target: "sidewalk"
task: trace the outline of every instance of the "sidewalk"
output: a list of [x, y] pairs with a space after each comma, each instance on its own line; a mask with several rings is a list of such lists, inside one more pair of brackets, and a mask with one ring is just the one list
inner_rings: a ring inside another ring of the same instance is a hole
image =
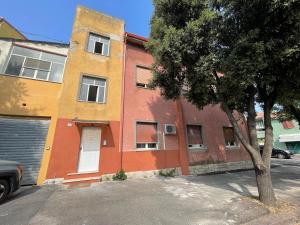
[[52, 188], [46, 186], [15, 198], [0, 206], [0, 225], [23, 225], [27, 224], [34, 225], [115, 225], [231, 225], [236, 224], [259, 225], [294, 225], [300, 222], [300, 161], [296, 159], [290, 160], [274, 160], [272, 170], [274, 188], [278, 199], [290, 203], [284, 205], [281, 210], [273, 212], [253, 199], [253, 196], [257, 196], [257, 190], [253, 171], [247, 171], [204, 176], [185, 176], [167, 179], [159, 177], [155, 178], [129, 180], [122, 182], [105, 182], [92, 184], [91, 187], [79, 188]]

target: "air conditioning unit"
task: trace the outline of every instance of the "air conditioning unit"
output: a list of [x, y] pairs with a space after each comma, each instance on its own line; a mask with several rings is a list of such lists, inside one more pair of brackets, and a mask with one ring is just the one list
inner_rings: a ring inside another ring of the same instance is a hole
[[176, 126], [173, 124], [165, 124], [165, 128], [164, 131], [165, 129], [165, 134], [169, 134], [168, 135], [172, 134], [176, 134]]

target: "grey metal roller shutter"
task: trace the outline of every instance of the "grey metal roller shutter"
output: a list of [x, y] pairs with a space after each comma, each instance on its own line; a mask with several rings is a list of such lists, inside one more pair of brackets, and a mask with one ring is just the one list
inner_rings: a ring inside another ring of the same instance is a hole
[[23, 184], [35, 184], [37, 180], [44, 149], [45, 141], [48, 131], [50, 121], [49, 120], [9, 118], [4, 117], [0, 117], [0, 159], [10, 160], [14, 161], [18, 161], [24, 165], [24, 173]]

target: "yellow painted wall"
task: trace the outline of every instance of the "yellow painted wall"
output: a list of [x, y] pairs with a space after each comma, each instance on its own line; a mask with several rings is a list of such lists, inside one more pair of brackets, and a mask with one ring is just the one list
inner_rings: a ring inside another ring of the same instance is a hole
[[22, 35], [13, 27], [4, 20], [2, 20], [4, 19], [0, 20], [0, 37], [5, 38], [13, 38], [25, 40], [26, 38]]
[[[107, 120], [120, 121], [121, 94], [123, 61], [123, 47], [124, 25], [123, 21], [97, 12], [83, 7], [79, 6], [77, 10], [71, 38], [71, 44], [65, 69], [63, 87], [60, 102], [59, 118], [67, 118], [74, 119], [74, 118], [90, 120]], [[78, 101], [78, 95], [80, 88], [80, 80], [82, 74], [102, 77], [107, 79], [107, 90], [106, 103], [102, 104], [96, 103], [82, 102]], [[110, 56], [108, 57], [87, 52], [86, 48], [88, 40], [89, 32], [92, 32], [101, 35], [110, 37]]]
[[[56, 113], [58, 108], [58, 99], [62, 84], [23, 78], [4, 75], [0, 75], [0, 114], [11, 115], [38, 116], [49, 117]], [[22, 105], [26, 103], [26, 106]]]
[[46, 117], [51, 118], [50, 124], [46, 141], [44, 153], [41, 162], [40, 173], [36, 184], [42, 184], [45, 179], [51, 150], [54, 136], [57, 119], [58, 109], [58, 101], [62, 84], [40, 81], [23, 78], [4, 75], [0, 75], [0, 115], [15, 116], [38, 117]]

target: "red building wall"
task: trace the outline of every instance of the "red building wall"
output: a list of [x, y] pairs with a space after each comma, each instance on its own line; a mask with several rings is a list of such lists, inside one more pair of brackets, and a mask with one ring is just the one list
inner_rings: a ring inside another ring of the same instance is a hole
[[[202, 136], [204, 144], [207, 146], [207, 151], [203, 152], [194, 152], [190, 151], [189, 156], [189, 161], [191, 165], [206, 163], [232, 162], [244, 160], [251, 160], [248, 154], [241, 144], [237, 141], [241, 148], [236, 148], [230, 149], [225, 147], [225, 141], [223, 131], [223, 127], [232, 127], [226, 115], [220, 108], [218, 105], [204, 107], [204, 109], [200, 111], [193, 105], [189, 103], [185, 100], [182, 100], [184, 119], [185, 124], [198, 124], [202, 126]], [[239, 120], [239, 124], [242, 131], [245, 137], [248, 138], [247, 129], [246, 124], [244, 120]]]
[[[165, 100], [160, 94], [159, 89], [153, 90], [142, 88], [136, 86], [136, 66], [144, 66], [150, 68], [153, 62], [153, 58], [141, 45], [137, 45], [129, 38], [127, 41], [125, 55], [126, 53], [125, 72], [123, 122], [123, 142], [122, 146], [123, 156], [123, 168], [127, 171], [133, 171], [154, 170], [181, 166], [182, 171], [187, 169], [188, 164], [192, 165], [250, 160], [248, 154], [240, 144], [240, 148], [226, 149], [223, 131], [223, 126], [230, 126], [229, 120], [223, 111], [217, 106], [208, 106], [200, 111], [194, 106], [183, 99], [181, 100], [182, 112], [182, 119], [180, 116], [175, 102]], [[177, 131], [177, 135], [171, 135], [165, 136], [165, 149], [162, 143], [159, 150], [141, 151], [135, 149], [135, 127], [136, 121], [153, 121], [158, 122], [160, 142], [163, 138], [162, 132], [164, 124], [177, 124], [181, 124], [184, 130], [183, 132]], [[191, 151], [187, 149], [186, 128], [186, 124], [197, 124], [202, 126], [204, 144], [208, 147], [206, 151]], [[246, 123], [242, 119], [239, 123], [244, 135], [247, 137]], [[179, 143], [179, 135], [184, 136], [184, 141]], [[145, 43], [145, 38], [140, 40]], [[184, 162], [186, 157], [188, 162]], [[133, 38], [140, 38], [135, 36]]]
[[[174, 102], [170, 101], [166, 101], [161, 97], [159, 89], [153, 90], [142, 88], [136, 86], [136, 66], [142, 66], [151, 67], [153, 60], [152, 56], [150, 54], [146, 53], [144, 49], [127, 43], [126, 49], [125, 72], [124, 94], [123, 99], [124, 103], [123, 120], [123, 142], [122, 146], [123, 156], [123, 168], [127, 171], [142, 171], [176, 167], [180, 166], [178, 150], [179, 148], [178, 139], [177, 135], [165, 135], [164, 137], [162, 133], [164, 124], [175, 124], [176, 116], [176, 106]], [[160, 133], [159, 132], [160, 150], [144, 151], [135, 149], [135, 131], [136, 121], [145, 121], [158, 122]], [[164, 138], [165, 144], [161, 143]]]

